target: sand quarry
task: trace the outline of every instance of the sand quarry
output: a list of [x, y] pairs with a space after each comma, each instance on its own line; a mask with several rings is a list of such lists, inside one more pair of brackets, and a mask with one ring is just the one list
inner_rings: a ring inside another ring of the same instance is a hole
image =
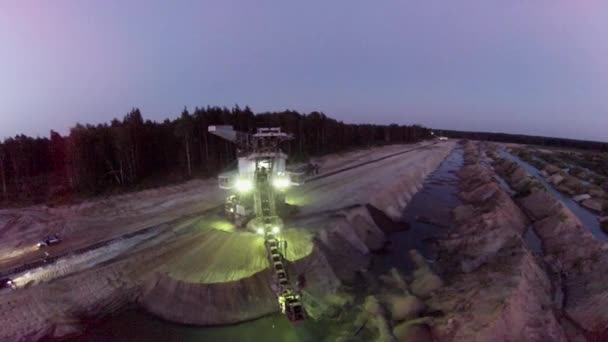
[[[261, 237], [251, 233], [235, 230], [220, 214], [225, 192], [218, 188], [216, 179], [207, 179], [59, 207], [40, 206], [0, 210], [0, 270], [13, 272], [12, 276], [19, 289], [4, 291], [0, 297], [2, 340], [33, 340], [46, 336], [62, 337], [79, 331], [83, 317], [100, 317], [131, 304], [139, 305], [155, 315], [175, 322], [202, 325], [229, 324], [253, 319], [279, 311], [271, 286], [272, 280]], [[365, 206], [371, 204], [396, 221], [410, 199], [422, 186], [423, 181], [455, 147], [456, 142], [436, 144], [426, 142], [415, 145], [394, 145], [329, 156], [314, 161], [321, 166], [321, 175], [361, 164], [401, 152], [408, 152], [319, 179], [290, 191], [286, 202], [299, 206], [298, 213], [286, 220], [284, 238], [288, 243], [287, 257], [291, 274], [306, 274], [307, 287], [302, 294], [310, 316], [319, 316], [340, 303], [339, 288], [356, 271], [366, 267], [368, 253], [383, 246], [387, 235], [374, 222]], [[64, 242], [44, 250], [50, 262], [39, 265], [45, 254], [33, 247], [41, 238], [52, 233], [60, 234]], [[36, 267], [19, 269], [24, 264]]]
[[[433, 144], [395, 145], [330, 156], [315, 161], [321, 165], [321, 176], [291, 191], [286, 200], [300, 209], [286, 219], [282, 237], [288, 242], [287, 267], [292, 277], [306, 276], [301, 295], [310, 321], [324, 322], [335, 329], [325, 340], [440, 341], [603, 341], [606, 336], [608, 288], [602, 277], [608, 268], [606, 240], [578, 218], [580, 213], [548, 186], [541, 173], [531, 174], [502, 151], [509, 146], [484, 143], [451, 141]], [[272, 286], [273, 280], [260, 236], [236, 229], [220, 215], [224, 195], [213, 180], [198, 180], [179, 185], [91, 201], [71, 206], [51, 208], [42, 206], [2, 211], [2, 270], [9, 270], [18, 290], [3, 289], [0, 298], [0, 341], [30, 341], [47, 337], [60, 338], [80, 333], [88, 320], [100, 318], [134, 306], [166, 321], [199, 326], [218, 326], [248, 321], [279, 312]], [[402, 227], [404, 210], [428, 180], [448, 156], [462, 160], [451, 172], [459, 204], [448, 209], [451, 222], [441, 229], [441, 234], [426, 242], [434, 251], [432, 259], [415, 249], [398, 250], [410, 260], [411, 269], [392, 268], [375, 274], [372, 265], [392, 241], [396, 227]], [[41, 251], [31, 248], [41, 237], [56, 231], [65, 241], [48, 249], [50, 260], [40, 265]], [[352, 289], [364, 286], [363, 296]]]

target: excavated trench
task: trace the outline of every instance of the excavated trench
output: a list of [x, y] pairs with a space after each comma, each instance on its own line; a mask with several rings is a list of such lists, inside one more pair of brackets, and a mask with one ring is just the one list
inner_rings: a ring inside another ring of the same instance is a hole
[[[533, 224], [526, 227], [524, 234], [523, 233], [522, 237], [524, 241], [530, 250], [534, 253], [538, 255], [543, 255], [543, 251], [542, 242], [540, 238], [534, 229]], [[500, 175], [494, 173], [494, 179], [496, 179], [501, 187], [509, 196], [513, 197], [516, 193]]]
[[[463, 149], [457, 146], [425, 180], [420, 189], [411, 199], [402, 213], [402, 222], [394, 222], [382, 211], [370, 205], [358, 209], [368, 211], [375, 224], [385, 232], [387, 243], [384, 247], [370, 254], [370, 268], [362, 273], [357, 270], [354, 280], [347, 286], [353, 298], [354, 305], [362, 305], [364, 298], [377, 290], [373, 280], [394, 267], [404, 274], [412, 270], [413, 266], [408, 254], [409, 249], [417, 249], [428, 261], [435, 257], [429, 242], [444, 235], [452, 224], [451, 219], [451, 210], [460, 203], [458, 196], [458, 179], [456, 172], [463, 166]], [[185, 341], [204, 340], [275, 341], [316, 341], [328, 336], [339, 335], [338, 330], [351, 326], [355, 318], [354, 313], [341, 316], [339, 321], [332, 319], [307, 320], [294, 326], [281, 314], [274, 314], [258, 319], [234, 325], [213, 327], [201, 327], [178, 324], [159, 319], [138, 308], [131, 308], [87, 325], [86, 333], [69, 341], [104, 341], [110, 339], [114, 340], [145, 341], [152, 340]], [[372, 337], [363, 333], [356, 335], [353, 340], [365, 340]]]
[[407, 252], [415, 248], [428, 260], [434, 260], [436, 256], [431, 242], [445, 234], [452, 225], [452, 218], [451, 211], [461, 203], [458, 193], [459, 178], [456, 173], [463, 165], [463, 149], [458, 145], [442, 163], [425, 181], [421, 190], [415, 194], [403, 213], [402, 220], [409, 225], [409, 229], [393, 233], [389, 237], [389, 242], [384, 254], [380, 255], [376, 260], [375, 266], [379, 272], [395, 267], [403, 272], [410, 272], [414, 266]]
[[[608, 336], [606, 325], [608, 314], [605, 309], [607, 288], [603, 276], [608, 268], [608, 259], [605, 253], [607, 249], [605, 236], [594, 229], [594, 221], [592, 214], [558, 191], [545, 181], [537, 169], [505, 151], [494, 151], [496, 171], [501, 173], [513, 188], [518, 190], [517, 203], [526, 214], [538, 236], [544, 253], [540, 265], [544, 265], [545, 271], [551, 280], [553, 291], [553, 312], [568, 339], [577, 341], [582, 340], [605, 341]], [[544, 187], [536, 186], [540, 182]]]
[[608, 235], [603, 232], [597, 219], [596, 215], [587, 209], [581, 206], [571, 198], [558, 191], [541, 176], [538, 169], [514, 155], [503, 149], [499, 149], [500, 156], [515, 162], [542, 183], [549, 192], [551, 194], [571, 210], [590, 232], [597, 238], [604, 241], [608, 241]]
[[[542, 241], [538, 235], [535, 231], [533, 225], [530, 225], [526, 227], [524, 234], [523, 233], [522, 237], [524, 241], [530, 250], [534, 253], [538, 255], [543, 255], [543, 250]], [[493, 178], [497, 181], [500, 186], [508, 195], [512, 197], [516, 195], [516, 191], [511, 187], [503, 177], [496, 173], [494, 173]], [[493, 169], [492, 165], [490, 160], [485, 153], [485, 149], [481, 151], [482, 157], [480, 163], [489, 169]]]

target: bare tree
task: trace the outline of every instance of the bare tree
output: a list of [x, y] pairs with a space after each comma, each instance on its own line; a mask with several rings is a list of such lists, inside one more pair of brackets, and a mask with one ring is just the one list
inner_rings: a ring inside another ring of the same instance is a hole
[[175, 133], [177, 136], [182, 138], [185, 151], [187, 166], [187, 173], [190, 178], [192, 175], [192, 168], [191, 145], [191, 139], [194, 127], [192, 117], [185, 108], [177, 122]]

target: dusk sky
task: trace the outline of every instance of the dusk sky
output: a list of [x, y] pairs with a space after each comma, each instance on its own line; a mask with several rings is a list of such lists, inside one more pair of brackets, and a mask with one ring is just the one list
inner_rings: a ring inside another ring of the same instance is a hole
[[305, 112], [318, 110], [345, 122], [419, 124], [439, 128], [509, 132], [608, 141], [608, 2], [579, 0], [379, 1], [251, 1], [5, 1], [0, 1], [0, 138], [20, 133], [48, 136], [50, 128], [65, 133], [76, 123], [99, 123], [123, 116], [133, 107], [140, 107], [145, 118], [157, 120], [177, 116], [184, 107], [249, 105], [255, 111], [294, 109]]

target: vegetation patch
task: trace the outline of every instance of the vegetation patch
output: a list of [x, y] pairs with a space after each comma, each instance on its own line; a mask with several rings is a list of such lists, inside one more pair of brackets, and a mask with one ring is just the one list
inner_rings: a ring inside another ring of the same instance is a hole
[[526, 197], [533, 193], [537, 191], [545, 191], [547, 190], [545, 186], [541, 183], [535, 179], [531, 177], [528, 178], [528, 179], [521, 188], [517, 195], [520, 197]]

